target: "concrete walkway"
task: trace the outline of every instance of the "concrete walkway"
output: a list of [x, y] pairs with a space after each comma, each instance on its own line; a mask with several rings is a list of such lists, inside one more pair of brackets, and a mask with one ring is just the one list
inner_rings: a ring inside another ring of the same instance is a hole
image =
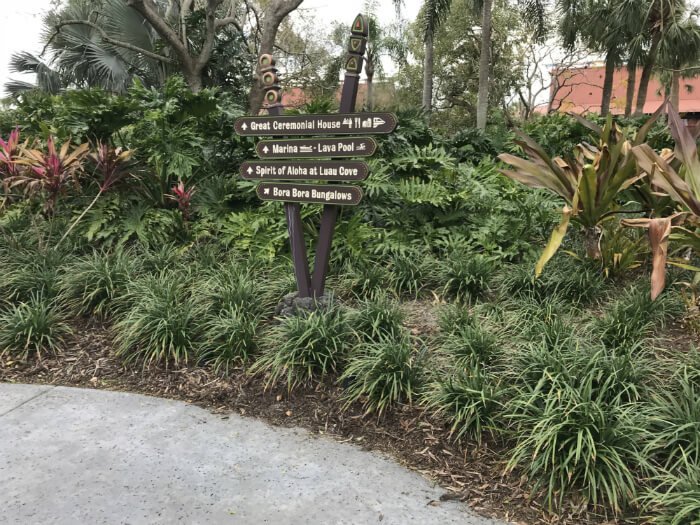
[[0, 384], [0, 522], [4, 524], [240, 524], [427, 524], [495, 525], [499, 522], [480, 518], [457, 502], [438, 502], [442, 491], [427, 480], [380, 455], [294, 429], [276, 428], [257, 420], [230, 415], [227, 419], [181, 402], [123, 393], [58, 387]]

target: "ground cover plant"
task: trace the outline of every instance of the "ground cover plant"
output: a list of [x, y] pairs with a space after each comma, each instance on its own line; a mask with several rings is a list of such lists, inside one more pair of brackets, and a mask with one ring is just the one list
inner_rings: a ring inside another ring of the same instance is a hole
[[[161, 93], [138, 85], [121, 96], [95, 93], [29, 97], [1, 120], [14, 135], [11, 158], [0, 165], [3, 193], [0, 210], [0, 378], [51, 360], [39, 377], [53, 377], [74, 342], [87, 332], [108, 341], [96, 361], [117, 363], [111, 385], [135, 377], [188, 377], [195, 389], [224, 384], [232, 391], [256, 389], [255, 398], [298, 400], [286, 412], [300, 411], [307, 400], [328, 404], [337, 412], [318, 425], [327, 431], [329, 419], [357, 430], [371, 425], [400, 434], [431, 428], [426, 442], [394, 441], [414, 456], [428, 449], [438, 465], [496, 450], [486, 482], [526, 491], [539, 519], [575, 523], [643, 517], [663, 523], [691, 523], [698, 518], [696, 485], [700, 461], [697, 397], [700, 377], [692, 315], [697, 302], [697, 253], [678, 229], [668, 238], [675, 258], [685, 262], [670, 273], [664, 291], [652, 297], [653, 251], [640, 232], [624, 226], [624, 220], [688, 213], [687, 199], [676, 202], [668, 186], [653, 183], [638, 159], [636, 142], [655, 129], [655, 141], [668, 145], [658, 126], [602, 121], [587, 124], [557, 115], [525, 129], [539, 141], [558, 134], [545, 153], [531, 137], [507, 146], [516, 174], [496, 159], [495, 141], [477, 131], [444, 138], [413, 112], [400, 114], [397, 133], [383, 140], [364, 187], [366, 198], [356, 209], [344, 209], [336, 232], [327, 296], [313, 309], [284, 317], [276, 307], [296, 286], [288, 251], [282, 206], [257, 202], [254, 184], [233, 177], [241, 160], [251, 156], [255, 141], [231, 138], [232, 121], [243, 110], [229, 97], [208, 88], [194, 95], [174, 78]], [[56, 184], [29, 184], [29, 177], [49, 177], [43, 170], [49, 156], [64, 163]], [[320, 207], [303, 207], [304, 229], [317, 231]], [[95, 122], [87, 105], [99, 100], [111, 122]], [[678, 156], [671, 164], [677, 177], [687, 176]], [[36, 114], [48, 115], [50, 135], [37, 123]], [[560, 181], [564, 169], [552, 156], [575, 161]], [[549, 242], [546, 266], [536, 267]], [[462, 479], [452, 469], [443, 479]], [[570, 209], [561, 219], [562, 198]]]

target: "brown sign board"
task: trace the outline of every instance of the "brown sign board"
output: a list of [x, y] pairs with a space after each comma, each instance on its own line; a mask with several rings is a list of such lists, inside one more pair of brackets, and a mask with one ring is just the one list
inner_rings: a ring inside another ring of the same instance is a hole
[[288, 158], [347, 157], [371, 157], [377, 150], [377, 142], [371, 137], [339, 137], [336, 138], [298, 139], [276, 140], [264, 140], [259, 142], [256, 147], [257, 154], [261, 158]]
[[390, 113], [356, 113], [352, 114], [318, 114], [275, 116], [251, 116], [241, 117], [236, 120], [234, 127], [237, 134], [244, 136], [294, 136], [317, 135], [346, 135], [369, 134], [388, 134], [394, 131], [397, 125], [397, 117]]
[[286, 183], [270, 182], [263, 182], [258, 185], [257, 190], [258, 197], [264, 201], [277, 201], [299, 203], [311, 203], [341, 205], [357, 205], [361, 201], [363, 194], [361, 189], [353, 186], [333, 185], [321, 185]]
[[302, 179], [336, 181], [362, 180], [366, 179], [369, 173], [369, 166], [363, 161], [326, 161], [322, 160], [296, 161], [292, 160], [280, 161], [271, 161], [249, 161], [242, 164], [239, 172], [244, 179], [253, 180], [267, 179], [286, 180], [298, 180]]

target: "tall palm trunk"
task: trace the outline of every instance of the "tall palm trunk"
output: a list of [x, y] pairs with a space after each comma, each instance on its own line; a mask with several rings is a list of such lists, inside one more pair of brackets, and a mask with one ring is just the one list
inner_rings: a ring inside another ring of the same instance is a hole
[[423, 78], [423, 88], [422, 105], [423, 109], [427, 115], [430, 115], [432, 109], [433, 87], [434, 57], [434, 32], [430, 29], [426, 31], [425, 40], [425, 52]]
[[631, 115], [633, 106], [633, 101], [636, 89], [636, 73], [637, 69], [636, 62], [630, 60], [627, 65], [628, 77], [628, 81], [626, 93], [625, 112], [625, 117], [629, 117]]
[[656, 57], [661, 38], [661, 34], [658, 32], [653, 35], [652, 43], [643, 67], [638, 90], [636, 106], [634, 114], [635, 116], [639, 116], [643, 114], [647, 96], [649, 83], [651, 78], [654, 66], [656, 61]]
[[484, 0], [483, 3], [481, 46], [479, 66], [479, 83], [477, 103], [477, 128], [484, 131], [487, 123], [490, 81], [491, 49], [492, 17], [492, 6], [493, 0]]
[[610, 111], [610, 104], [612, 96], [615, 67], [615, 55], [613, 51], [608, 51], [605, 63], [605, 74], [600, 112], [601, 116], [607, 116]]
[[677, 111], [680, 111], [679, 107], [680, 97], [680, 79], [681, 77], [679, 69], [674, 69], [672, 74], [670, 96], [670, 102]]

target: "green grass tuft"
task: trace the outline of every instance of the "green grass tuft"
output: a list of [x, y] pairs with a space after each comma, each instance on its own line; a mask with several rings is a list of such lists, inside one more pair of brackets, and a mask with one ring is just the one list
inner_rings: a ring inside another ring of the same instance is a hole
[[271, 328], [264, 336], [265, 345], [262, 354], [253, 365], [252, 371], [256, 373], [268, 373], [267, 387], [282, 381], [289, 390], [302, 386], [310, 385], [314, 380], [323, 380], [326, 376], [338, 373], [346, 357], [351, 336], [345, 312], [338, 307], [334, 306], [324, 310], [317, 310], [306, 315], [285, 318]]
[[206, 363], [211, 365], [217, 373], [228, 374], [235, 366], [246, 364], [250, 359], [257, 349], [257, 335], [260, 323], [259, 318], [241, 309], [231, 307], [209, 318], [204, 325], [204, 335], [199, 358], [201, 363]]
[[416, 350], [411, 339], [406, 336], [392, 337], [384, 336], [374, 343], [359, 347], [350, 359], [345, 371], [339, 380], [347, 385], [344, 396], [348, 405], [361, 400], [367, 413], [376, 412], [380, 415], [397, 403], [404, 402], [411, 404], [416, 397], [424, 375], [422, 357]]
[[29, 301], [12, 305], [0, 313], [0, 353], [8, 353], [24, 360], [28, 358], [31, 353], [40, 359], [44, 353], [57, 354], [65, 343], [65, 337], [71, 333], [71, 329], [64, 321], [54, 302], [40, 295], [34, 294]]
[[189, 277], [175, 270], [146, 276], [130, 282], [125, 302], [130, 306], [121, 311], [115, 325], [117, 353], [127, 361], [142, 360], [146, 363], [172, 364], [179, 365], [188, 363], [198, 348], [201, 340], [203, 319], [206, 310], [202, 303], [194, 300], [189, 292]]

